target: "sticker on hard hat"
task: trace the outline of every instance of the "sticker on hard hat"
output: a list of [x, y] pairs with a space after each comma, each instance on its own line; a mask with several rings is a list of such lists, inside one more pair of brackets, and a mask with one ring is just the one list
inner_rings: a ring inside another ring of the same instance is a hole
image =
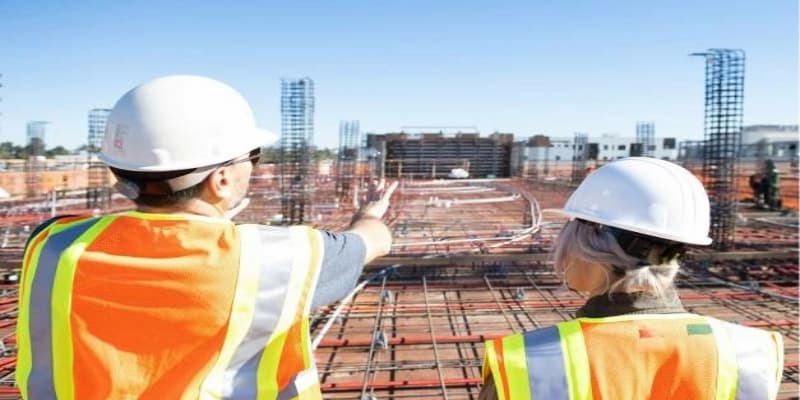
[[125, 151], [124, 150], [124, 143], [125, 139], [124, 138], [127, 134], [127, 127], [121, 124], [117, 124], [114, 134], [113, 141], [113, 147], [121, 152]]

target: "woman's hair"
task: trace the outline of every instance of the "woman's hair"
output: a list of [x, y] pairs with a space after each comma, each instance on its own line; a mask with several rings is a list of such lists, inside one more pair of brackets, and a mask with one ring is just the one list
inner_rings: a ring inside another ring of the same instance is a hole
[[628, 254], [623, 250], [610, 230], [601, 225], [580, 220], [572, 220], [565, 225], [554, 244], [553, 253], [554, 265], [565, 271], [577, 260], [603, 268], [609, 277], [605, 291], [610, 294], [616, 292], [630, 293], [637, 292], [646, 292], [665, 299], [675, 295], [673, 284], [679, 265], [675, 256], [665, 260], [662, 255], [665, 248], [672, 244], [668, 242], [652, 245], [645, 259], [638, 258]]

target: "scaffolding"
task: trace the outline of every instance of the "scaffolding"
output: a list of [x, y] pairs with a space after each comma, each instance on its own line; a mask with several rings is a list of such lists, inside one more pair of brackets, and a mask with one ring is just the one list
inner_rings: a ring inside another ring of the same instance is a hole
[[343, 201], [353, 196], [353, 182], [357, 180], [356, 175], [359, 156], [359, 138], [360, 134], [359, 121], [355, 120], [349, 121], [340, 121], [339, 134], [339, 150], [337, 155], [336, 176], [336, 195], [339, 200]]
[[45, 121], [31, 121], [27, 123], [26, 132], [27, 142], [26, 150], [27, 156], [24, 169], [26, 196], [30, 198], [43, 195], [42, 178], [42, 174], [46, 165], [45, 157], [46, 153], [45, 140], [47, 125], [51, 122]]
[[535, 135], [528, 140], [528, 147], [531, 149], [530, 154], [530, 167], [528, 171], [528, 176], [533, 179], [536, 180], [542, 177], [546, 177], [549, 173], [549, 149], [551, 146], [550, 137], [543, 135]]
[[653, 157], [653, 152], [655, 149], [655, 126], [654, 122], [650, 122], [638, 121], [636, 124], [636, 141], [641, 147], [641, 153], [637, 156], [649, 157]]
[[739, 164], [743, 111], [745, 59], [745, 51], [730, 49], [710, 49], [706, 52], [691, 54], [704, 57], [706, 62], [705, 73], [705, 106], [703, 164], [703, 176], [711, 204], [711, 236], [715, 249], [728, 249], [733, 245], [735, 232], [737, 201], [737, 171]]
[[585, 133], [575, 133], [573, 143], [572, 171], [571, 174], [571, 183], [576, 185], [582, 182], [586, 175], [586, 163], [588, 152], [588, 135]]
[[[2, 80], [3, 75], [4, 74], [0, 73], [0, 89], [4, 88], [1, 80]], [[2, 120], [0, 119], [0, 132], [0, 136], [2, 136]], [[0, 96], [0, 104], [2, 101], [2, 96]], [[0, 118], [2, 117], [2, 111], [0, 111]]]
[[87, 176], [86, 207], [89, 209], [100, 209], [105, 210], [109, 208], [111, 203], [111, 192], [110, 181], [107, 168], [104, 163], [99, 161], [98, 156], [105, 134], [106, 125], [111, 109], [91, 109], [88, 114], [87, 163]]
[[314, 115], [315, 104], [314, 89], [314, 82], [310, 77], [298, 79], [281, 79], [281, 120], [282, 128], [280, 154], [280, 178], [282, 223], [290, 225], [307, 223], [311, 214], [311, 195], [314, 185], [314, 171], [312, 155], [313, 147]]

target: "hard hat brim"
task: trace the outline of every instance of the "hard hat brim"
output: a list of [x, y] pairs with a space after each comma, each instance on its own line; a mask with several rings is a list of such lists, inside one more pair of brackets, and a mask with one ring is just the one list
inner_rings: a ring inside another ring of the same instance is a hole
[[712, 239], [708, 237], [692, 238], [680, 237], [663, 232], [645, 229], [641, 227], [619, 223], [612, 223], [592, 215], [565, 209], [551, 208], [541, 210], [543, 213], [559, 215], [571, 219], [579, 219], [613, 227], [654, 237], [687, 244], [698, 245], [711, 245]]

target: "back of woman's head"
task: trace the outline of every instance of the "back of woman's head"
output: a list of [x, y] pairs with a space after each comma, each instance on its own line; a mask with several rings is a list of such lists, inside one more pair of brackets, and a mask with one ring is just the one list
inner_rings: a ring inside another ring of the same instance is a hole
[[636, 238], [642, 242], [627, 252], [620, 244], [619, 236], [624, 239], [632, 232], [622, 232], [610, 227], [580, 220], [572, 220], [565, 225], [554, 245], [553, 252], [554, 264], [557, 270], [566, 271], [579, 262], [594, 268], [602, 268], [608, 276], [603, 292], [612, 293], [631, 293], [642, 292], [662, 298], [669, 298], [674, 296], [673, 282], [679, 267], [677, 260], [682, 248], [675, 243], [646, 237]]
[[606, 292], [646, 292], [662, 296], [672, 293], [672, 282], [678, 270], [677, 257], [685, 245], [707, 245], [712, 242], [708, 234], [710, 222], [709, 200], [702, 184], [689, 170], [668, 161], [642, 157], [631, 157], [606, 164], [588, 176], [572, 194], [563, 208], [554, 211], [570, 219], [556, 242], [554, 250], [556, 266], [563, 271], [578, 261], [603, 268], [606, 272]]

